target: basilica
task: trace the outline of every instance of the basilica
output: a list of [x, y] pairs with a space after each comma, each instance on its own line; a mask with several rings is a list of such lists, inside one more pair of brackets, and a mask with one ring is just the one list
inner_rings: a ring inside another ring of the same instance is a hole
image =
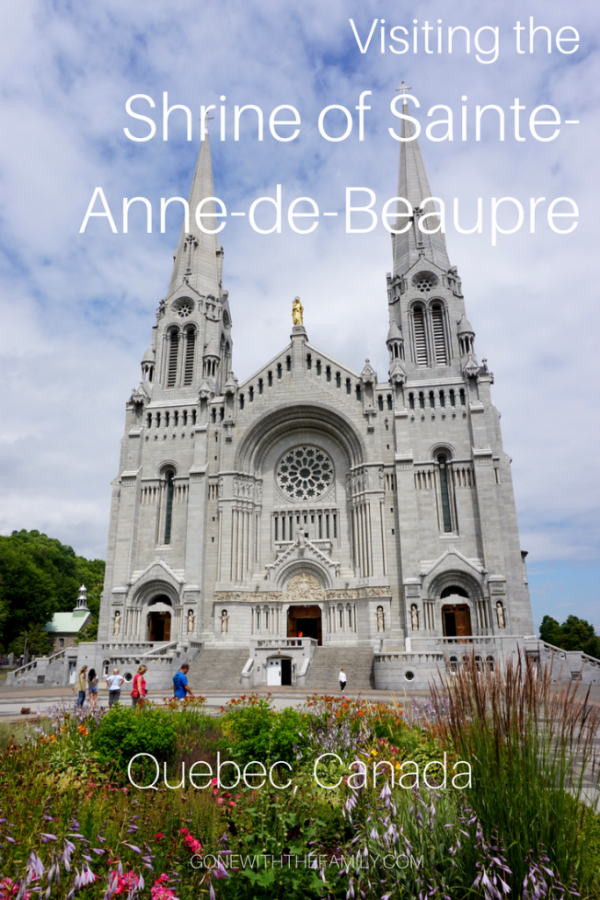
[[[398, 197], [408, 199], [415, 213], [407, 227], [405, 216], [392, 236], [393, 265], [380, 296], [389, 310], [388, 371], [381, 381], [367, 359], [361, 372], [353, 370], [310, 342], [301, 299], [290, 300], [291, 332], [259, 370], [240, 383], [234, 373], [233, 343], [235, 303], [223, 285], [223, 251], [217, 235], [182, 229], [167, 293], [158, 306], [148, 348], [141, 362], [141, 381], [128, 400], [119, 466], [113, 486], [105, 584], [97, 643], [80, 644], [71, 670], [85, 662], [106, 673], [117, 663], [129, 678], [140, 662], [148, 666], [148, 685], [167, 688], [183, 660], [191, 663], [190, 683], [197, 688], [278, 685], [323, 689], [336, 685], [340, 664], [347, 668], [349, 688], [395, 689], [426, 684], [439, 671], [454, 671], [473, 653], [481, 666], [492, 668], [520, 647], [536, 655], [525, 559], [520, 545], [509, 457], [503, 448], [499, 415], [491, 400], [492, 373], [478, 357], [457, 268], [449, 261], [443, 232], [418, 226], [430, 189], [418, 143], [405, 119], [399, 166]], [[215, 213], [209, 139], [201, 144], [188, 207]]]

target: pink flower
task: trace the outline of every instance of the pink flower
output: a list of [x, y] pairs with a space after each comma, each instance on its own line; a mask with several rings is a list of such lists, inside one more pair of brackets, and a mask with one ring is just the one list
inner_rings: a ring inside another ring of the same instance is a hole
[[[132, 871], [120, 875], [114, 872], [109, 874], [114, 878], [116, 878], [116, 888], [113, 893], [116, 895], [125, 894], [131, 894], [138, 885], [139, 880], [139, 876]], [[109, 883], [111, 883], [111, 879], [109, 877]]]
[[169, 877], [164, 872], [157, 880], [151, 889], [151, 900], [178, 900], [173, 890], [165, 886], [169, 880]]

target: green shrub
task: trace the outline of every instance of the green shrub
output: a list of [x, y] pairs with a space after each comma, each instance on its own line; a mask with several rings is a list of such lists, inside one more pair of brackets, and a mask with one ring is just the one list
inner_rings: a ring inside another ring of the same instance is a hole
[[223, 718], [222, 726], [223, 732], [229, 742], [229, 751], [231, 758], [241, 763], [257, 760], [262, 762], [279, 760], [291, 762], [295, 759], [294, 747], [301, 741], [300, 735], [307, 716], [290, 706], [279, 712], [274, 711], [267, 700], [261, 698], [250, 704], [229, 709]]
[[123, 707], [117, 704], [102, 719], [93, 737], [93, 746], [102, 762], [113, 763], [122, 770], [127, 768], [131, 758], [138, 753], [147, 753], [155, 757], [159, 762], [168, 761], [173, 757], [175, 751], [177, 736], [173, 717], [161, 709], [146, 705], [141, 708]]

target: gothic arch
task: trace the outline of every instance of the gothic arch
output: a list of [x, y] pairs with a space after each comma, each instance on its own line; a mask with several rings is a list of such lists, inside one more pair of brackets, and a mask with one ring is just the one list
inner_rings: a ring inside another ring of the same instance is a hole
[[301, 402], [295, 402], [281, 407], [264, 415], [251, 427], [242, 440], [237, 450], [235, 466], [236, 470], [259, 475], [265, 458], [271, 447], [283, 437], [291, 442], [297, 433], [300, 440], [305, 441], [307, 430], [317, 439], [322, 433], [339, 446], [344, 455], [349, 469], [362, 464], [366, 456], [363, 440], [349, 420], [342, 414], [330, 407], [315, 406]]

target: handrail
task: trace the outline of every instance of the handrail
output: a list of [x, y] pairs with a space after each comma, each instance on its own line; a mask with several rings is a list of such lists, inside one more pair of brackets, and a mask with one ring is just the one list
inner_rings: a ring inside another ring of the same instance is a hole
[[37, 663], [42, 660], [49, 662], [56, 659], [60, 656], [66, 654], [66, 649], [64, 648], [47, 657], [36, 657], [29, 662], [18, 668], [13, 670], [10, 674], [14, 677], [19, 673], [30, 670], [37, 667]]

